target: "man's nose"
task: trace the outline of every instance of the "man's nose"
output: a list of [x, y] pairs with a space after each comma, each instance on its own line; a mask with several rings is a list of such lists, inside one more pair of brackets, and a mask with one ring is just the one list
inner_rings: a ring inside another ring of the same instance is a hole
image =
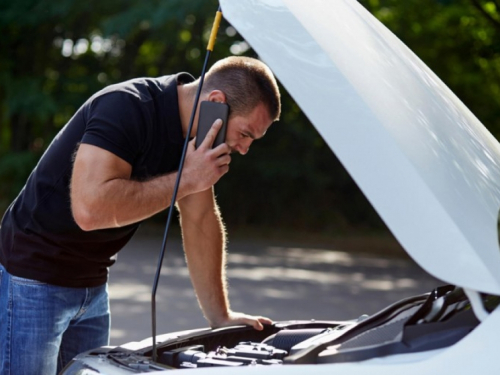
[[238, 152], [242, 155], [246, 155], [248, 152], [251, 144], [253, 140], [249, 139], [248, 141], [244, 141], [238, 144]]
[[236, 150], [240, 155], [244, 155], [248, 153], [249, 148], [242, 145], [237, 145]]

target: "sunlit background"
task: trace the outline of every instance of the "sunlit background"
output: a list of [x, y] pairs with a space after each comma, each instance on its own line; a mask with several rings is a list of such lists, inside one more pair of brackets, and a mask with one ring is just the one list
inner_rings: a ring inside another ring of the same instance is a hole
[[[199, 75], [213, 18], [218, 5], [216, 1], [196, 0], [185, 1], [119, 0], [78, 2], [67, 0], [18, 0], [0, 4], [0, 182], [0, 211], [4, 210], [19, 191], [36, 162], [53, 137], [87, 98], [105, 85], [140, 76], [155, 76], [184, 71]], [[283, 111], [281, 119], [263, 140], [256, 143], [247, 157], [233, 157], [231, 172], [217, 186], [218, 199], [227, 224], [231, 229], [246, 232], [250, 228], [258, 232], [302, 232], [338, 236], [352, 233], [385, 231], [385, 227], [353, 182], [287, 93], [283, 91]], [[500, 24], [499, 1], [469, 0], [362, 0], [362, 4], [392, 30], [436, 72], [495, 135], [500, 135]], [[253, 51], [232, 26], [223, 20], [211, 62], [231, 54], [256, 56]], [[162, 223], [164, 214], [154, 219]]]

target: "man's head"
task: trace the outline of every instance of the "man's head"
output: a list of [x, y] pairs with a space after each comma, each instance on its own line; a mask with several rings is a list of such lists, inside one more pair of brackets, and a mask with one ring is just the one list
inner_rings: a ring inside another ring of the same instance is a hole
[[202, 92], [206, 94], [214, 90], [220, 90], [226, 95], [226, 102], [229, 106], [231, 115], [248, 115], [259, 103], [263, 103], [267, 109], [270, 117], [272, 121], [278, 121], [281, 109], [279, 89], [273, 74], [269, 68], [259, 60], [252, 58], [231, 56], [215, 63], [206, 74]]
[[201, 94], [208, 100], [225, 102], [229, 105], [230, 111], [226, 138], [226, 142], [234, 152], [245, 154], [253, 140], [260, 138], [264, 135], [271, 123], [279, 119], [281, 109], [279, 89], [271, 70], [259, 60], [247, 57], [238, 57], [232, 56], [219, 61], [213, 65], [207, 73]]

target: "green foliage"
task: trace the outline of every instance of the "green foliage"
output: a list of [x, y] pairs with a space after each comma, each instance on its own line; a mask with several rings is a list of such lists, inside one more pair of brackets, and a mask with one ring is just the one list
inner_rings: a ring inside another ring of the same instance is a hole
[[[201, 70], [208, 36], [218, 4], [216, 0], [116, 0], [79, 2], [72, 0], [17, 0], [0, 2], [0, 176], [0, 203], [3, 207], [15, 197], [44, 149], [81, 104], [96, 91], [109, 84], [139, 76], [156, 76], [185, 70], [197, 75]], [[249, 157], [233, 157], [231, 171], [216, 187], [227, 224], [338, 232], [355, 227], [381, 228], [382, 223], [354, 183], [290, 97], [283, 91], [283, 111], [281, 121], [272, 127], [265, 138], [253, 145]], [[392, 30], [436, 72], [496, 136], [500, 136], [500, 1], [490, 0], [362, 0], [362, 4]], [[236, 52], [254, 56], [253, 50], [246, 48], [241, 37], [223, 20], [211, 62]]]

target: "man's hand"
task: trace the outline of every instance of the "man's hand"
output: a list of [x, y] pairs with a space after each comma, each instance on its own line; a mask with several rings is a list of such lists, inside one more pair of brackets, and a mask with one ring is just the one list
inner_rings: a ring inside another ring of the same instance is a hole
[[[169, 206], [175, 185], [176, 173], [171, 173], [144, 181], [131, 181], [132, 167], [129, 163], [110, 152], [101, 148], [87, 144], [81, 144], [76, 154], [73, 169], [70, 192], [72, 213], [77, 224], [85, 231], [117, 227], [123, 226], [143, 220], [164, 209]], [[178, 200], [195, 193], [207, 190], [212, 186], [228, 171], [231, 158], [229, 154], [230, 150], [229, 146], [223, 144], [212, 150], [211, 147], [222, 124], [220, 121], [216, 121], [208, 133], [203, 143], [195, 151], [194, 140], [190, 142], [186, 158], [184, 171], [177, 197]]]
[[229, 164], [231, 160], [230, 153], [230, 149], [228, 145], [224, 143], [212, 149], [213, 143], [222, 125], [221, 119], [215, 121], [205, 138], [198, 148], [199, 149], [195, 149], [195, 138], [189, 142], [182, 178], [183, 182], [189, 186], [193, 193], [204, 191], [212, 186], [225, 174], [229, 171]]
[[212, 189], [188, 196], [178, 202], [184, 245], [184, 249], [191, 278], [197, 296], [204, 315], [212, 328], [234, 325], [249, 325], [258, 330], [263, 330], [263, 324], [273, 324], [270, 319], [260, 316], [253, 316], [231, 311], [227, 297], [225, 269], [225, 232], [218, 208], [216, 204]]
[[218, 322], [210, 324], [212, 328], [216, 328], [237, 325], [247, 325], [252, 327], [257, 330], [263, 330], [263, 324], [267, 324], [269, 325], [273, 323], [271, 319], [261, 316], [253, 316], [238, 312], [232, 312], [231, 310], [226, 318]]

